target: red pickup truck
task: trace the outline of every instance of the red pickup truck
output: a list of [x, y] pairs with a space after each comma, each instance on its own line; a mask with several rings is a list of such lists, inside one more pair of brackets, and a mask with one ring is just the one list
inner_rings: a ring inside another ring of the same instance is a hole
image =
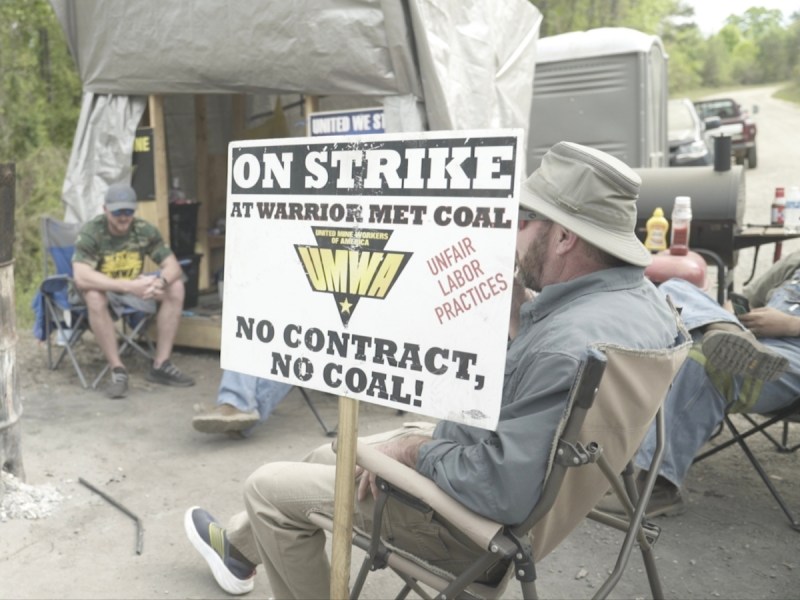
[[732, 148], [737, 164], [743, 164], [746, 158], [748, 168], [755, 168], [757, 164], [756, 133], [757, 129], [748, 112], [741, 107], [737, 102], [730, 98], [718, 98], [693, 102], [698, 114], [703, 120], [712, 117], [720, 118], [721, 126], [716, 135], [729, 135], [732, 139]]

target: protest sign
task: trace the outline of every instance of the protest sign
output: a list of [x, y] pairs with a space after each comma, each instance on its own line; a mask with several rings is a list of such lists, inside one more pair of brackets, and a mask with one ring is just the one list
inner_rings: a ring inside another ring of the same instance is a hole
[[222, 367], [394, 408], [492, 429], [497, 426], [503, 382], [514, 262], [519, 189], [522, 170], [521, 130], [495, 130], [371, 135], [367, 137], [298, 138], [233, 142], [229, 148], [225, 266], [221, 358]]
[[377, 134], [384, 133], [384, 112], [382, 108], [366, 108], [360, 109], [315, 112], [308, 115], [307, 131], [309, 136], [352, 135]]

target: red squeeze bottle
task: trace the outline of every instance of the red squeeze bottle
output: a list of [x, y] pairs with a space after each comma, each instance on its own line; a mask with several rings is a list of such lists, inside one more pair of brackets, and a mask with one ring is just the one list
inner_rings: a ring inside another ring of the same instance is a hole
[[691, 207], [691, 198], [688, 196], [676, 196], [672, 214], [670, 254], [675, 255], [687, 255], [689, 248], [689, 243], [692, 214]]
[[784, 223], [785, 195], [783, 187], [775, 187], [775, 194], [773, 202], [771, 206], [771, 225], [781, 227], [783, 227]]

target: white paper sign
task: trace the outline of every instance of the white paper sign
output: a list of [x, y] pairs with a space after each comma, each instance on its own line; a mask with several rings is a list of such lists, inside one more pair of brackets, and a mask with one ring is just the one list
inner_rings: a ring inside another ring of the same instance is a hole
[[523, 159], [520, 129], [391, 134], [362, 137], [296, 138], [234, 142], [229, 148], [225, 267], [221, 360], [223, 368], [295, 384], [394, 408], [495, 430], [501, 403], [514, 262], [519, 190]]
[[336, 135], [355, 135], [376, 134], [384, 132], [384, 112], [382, 108], [366, 108], [335, 111], [328, 111], [312, 113], [308, 115], [307, 133], [313, 137]]

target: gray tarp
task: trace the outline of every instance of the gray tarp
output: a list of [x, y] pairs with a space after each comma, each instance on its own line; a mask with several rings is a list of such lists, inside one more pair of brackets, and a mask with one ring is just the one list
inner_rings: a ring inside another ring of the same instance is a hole
[[[68, 39], [86, 95], [63, 193], [69, 220], [84, 221], [100, 211], [103, 187], [129, 176], [133, 135], [142, 112], [138, 106], [124, 107], [125, 97], [152, 94], [204, 94], [227, 93], [276, 94], [297, 93], [324, 96], [365, 96], [384, 106], [388, 131], [520, 127], [527, 132], [541, 14], [528, 0], [248, 0], [50, 0]], [[107, 145], [101, 152], [117, 154], [97, 161], [98, 144]], [[130, 119], [120, 123], [119, 115], [127, 115]]]
[[84, 92], [80, 115], [62, 191], [66, 211], [65, 220], [69, 222], [85, 222], [102, 211], [103, 199], [107, 187], [112, 183], [123, 180], [129, 181], [131, 174], [132, 152], [136, 129], [146, 106], [146, 97], [137, 96], [98, 95]]

